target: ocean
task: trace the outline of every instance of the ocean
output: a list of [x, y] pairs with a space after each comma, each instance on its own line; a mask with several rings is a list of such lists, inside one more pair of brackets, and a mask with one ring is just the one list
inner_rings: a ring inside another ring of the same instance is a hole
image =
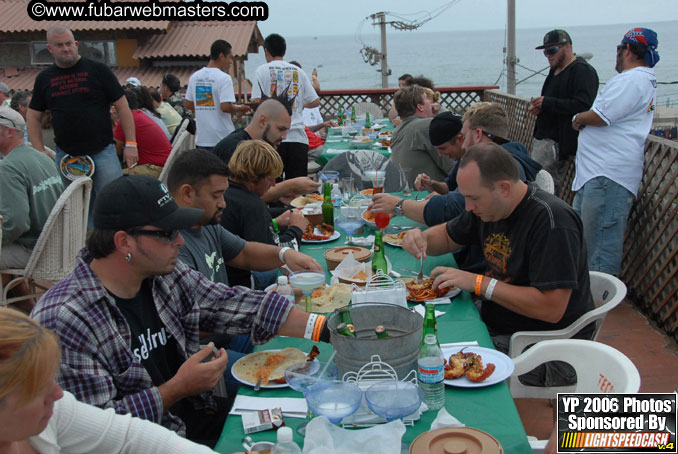
[[[387, 28], [387, 47], [389, 68], [393, 71], [389, 79], [389, 87], [397, 87], [397, 78], [404, 73], [429, 77], [439, 86], [499, 85], [505, 92], [506, 82], [504, 63], [505, 30], [427, 32], [423, 30], [399, 31]], [[658, 33], [660, 61], [655, 67], [658, 84], [657, 105], [678, 107], [678, 21], [655, 23], [565, 27], [572, 39], [574, 53], [591, 53], [594, 57], [588, 61], [597, 70], [601, 84], [615, 75], [616, 46], [626, 31], [635, 26], [649, 27]], [[321, 89], [381, 88], [381, 74], [375, 70], [380, 67], [364, 63], [359, 50], [363, 47], [355, 35], [340, 36], [287, 36], [287, 61], [294, 60], [299, 61], [309, 76], [314, 67], [318, 68]], [[519, 81], [549, 66], [541, 50], [533, 49], [543, 43], [543, 36], [550, 29], [516, 29], [516, 54], [519, 60], [515, 78]], [[548, 68], [541, 73], [517, 84], [516, 94], [525, 97], [539, 96]], [[245, 73], [251, 79], [257, 66], [265, 62], [262, 47], [258, 54], [249, 54]], [[379, 34], [363, 34], [363, 42], [378, 49], [380, 45]], [[373, 26], [364, 26], [364, 32], [376, 30]], [[278, 31], [285, 36], [284, 30]]]

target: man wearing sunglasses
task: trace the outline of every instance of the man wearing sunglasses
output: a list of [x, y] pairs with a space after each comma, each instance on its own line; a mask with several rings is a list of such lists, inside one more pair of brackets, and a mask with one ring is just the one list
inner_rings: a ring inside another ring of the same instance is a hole
[[576, 113], [589, 109], [597, 93], [599, 80], [595, 69], [582, 58], [575, 55], [572, 49], [572, 40], [566, 31], [557, 29], [548, 32], [544, 37], [543, 44], [535, 49], [542, 49], [550, 67], [549, 73], [543, 85], [540, 96], [533, 99], [529, 111], [538, 116], [535, 126], [532, 157], [541, 164], [553, 177], [556, 196], [560, 194], [565, 173], [576, 153], [578, 132], [571, 128], [571, 117]]
[[328, 341], [329, 336], [324, 317], [306, 313], [295, 308], [291, 302], [276, 293], [267, 293], [215, 283], [178, 260], [179, 250], [185, 241], [179, 232], [199, 224], [204, 215], [204, 210], [178, 206], [164, 185], [152, 177], [127, 174], [106, 186], [95, 202], [94, 225], [72, 273], [50, 289], [35, 307], [32, 317], [61, 337], [60, 385], [84, 402], [157, 422], [192, 440], [214, 446], [221, 433], [225, 418], [233, 398], [216, 398], [210, 391], [222, 377], [229, 358], [223, 349], [215, 350], [212, 344], [200, 349], [199, 331], [251, 336], [253, 344], [262, 344], [279, 334]]
[[657, 34], [648, 28], [634, 28], [627, 32], [617, 47], [616, 70], [620, 73], [609, 80], [596, 98], [591, 109], [574, 115], [571, 120], [573, 129], [580, 131], [578, 144], [579, 150], [576, 159], [576, 173], [572, 189], [577, 192], [572, 205], [582, 218], [589, 257], [590, 269], [615, 275], [620, 272], [624, 236], [627, 218], [641, 181], [643, 173], [645, 142], [653, 122], [656, 96], [656, 78], [653, 68], [659, 60]]

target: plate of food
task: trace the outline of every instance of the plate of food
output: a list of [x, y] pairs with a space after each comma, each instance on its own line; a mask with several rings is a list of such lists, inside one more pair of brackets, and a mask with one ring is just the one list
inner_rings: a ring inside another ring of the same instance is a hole
[[395, 247], [402, 247], [402, 242], [404, 237], [407, 232], [408, 231], [402, 231], [398, 233], [388, 234], [384, 234], [383, 239], [385, 243]]
[[[329, 286], [325, 286], [315, 289], [312, 294], [311, 307], [312, 312], [317, 313], [330, 313], [337, 309], [348, 305], [351, 299], [352, 289], [350, 285], [342, 283], [337, 283]], [[299, 297], [296, 302], [298, 308], [305, 311], [305, 305], [303, 297]]]
[[290, 202], [290, 205], [296, 208], [302, 208], [309, 204], [314, 203], [323, 202], [323, 195], [315, 193], [311, 193], [304, 196], [297, 197]]
[[[376, 229], [375, 217], [375, 213], [371, 211], [364, 211], [361, 216], [367, 225], [375, 229]], [[369, 189], [370, 192], [373, 189]]]
[[313, 360], [317, 354], [317, 349], [308, 355], [297, 348], [286, 348], [281, 350], [277, 349], [255, 352], [247, 355], [241, 358], [232, 365], [232, 374], [236, 380], [246, 385], [255, 386], [259, 378], [262, 377], [261, 388], [282, 388], [288, 386], [285, 380], [284, 371], [293, 364], [309, 360]]
[[324, 223], [320, 225], [314, 226], [309, 223], [306, 230], [302, 236], [302, 243], [323, 243], [332, 241], [337, 239], [340, 237], [340, 233], [331, 226]]
[[445, 297], [450, 298], [457, 296], [461, 291], [461, 289], [454, 287], [432, 289], [433, 279], [429, 277], [424, 279], [422, 283], [417, 283], [415, 278], [403, 278], [402, 280], [406, 283], [406, 287], [408, 291], [408, 296], [407, 298], [409, 302], [425, 302]]
[[503, 353], [493, 349], [475, 346], [469, 347], [450, 346], [442, 348], [443, 354], [446, 361], [445, 368], [445, 385], [468, 388], [473, 388], [489, 386], [499, 383], [510, 377], [514, 369], [514, 364], [510, 357]]

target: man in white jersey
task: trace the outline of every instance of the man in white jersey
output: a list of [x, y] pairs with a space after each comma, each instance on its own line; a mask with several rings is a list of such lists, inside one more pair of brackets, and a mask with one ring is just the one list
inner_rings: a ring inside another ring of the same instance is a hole
[[284, 38], [277, 34], [271, 34], [264, 41], [265, 56], [267, 63], [257, 68], [252, 88], [252, 102], [259, 102], [264, 94], [270, 97], [287, 91], [288, 99], [293, 100], [292, 109], [291, 126], [287, 134], [287, 138], [279, 145], [277, 150], [283, 160], [284, 168], [284, 178], [289, 179], [307, 175], [308, 155], [308, 140], [304, 128], [304, 121], [302, 112], [304, 108], [313, 108], [319, 106], [320, 100], [313, 87], [310, 80], [303, 70], [297, 66], [283, 61], [286, 50], [286, 43]]
[[185, 105], [187, 109], [195, 112], [196, 130], [196, 146], [200, 148], [211, 149], [223, 138], [232, 132], [235, 128], [232, 121], [231, 115], [237, 113], [247, 113], [252, 110], [246, 105], [236, 105], [232, 79], [227, 72], [233, 60], [230, 43], [223, 40], [217, 40], [211, 45], [210, 58], [208, 65], [194, 73], [190, 78], [186, 94]]
[[615, 275], [620, 273], [622, 247], [627, 218], [642, 178], [644, 158], [644, 145], [653, 121], [656, 95], [656, 80], [653, 68], [659, 60], [657, 33], [647, 28], [633, 28], [626, 33], [617, 49], [616, 70], [620, 73], [608, 81], [596, 98], [591, 110], [574, 115], [572, 119], [573, 128], [579, 131], [576, 173], [572, 189], [577, 192], [572, 206], [581, 216], [584, 226], [584, 233], [587, 244], [590, 270], [600, 271]]

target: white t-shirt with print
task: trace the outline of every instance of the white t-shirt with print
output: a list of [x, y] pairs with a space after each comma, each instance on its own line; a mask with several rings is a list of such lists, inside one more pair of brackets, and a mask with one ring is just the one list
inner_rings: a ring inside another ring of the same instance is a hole
[[579, 133], [576, 161], [576, 173], [572, 189], [577, 192], [588, 181], [599, 176], [607, 177], [624, 187], [636, 196], [642, 178], [644, 159], [644, 146], [654, 118], [656, 91], [656, 77], [653, 69], [643, 66], [624, 71], [608, 81], [596, 98], [591, 109], [608, 125], [603, 127], [587, 126]]
[[186, 99], [193, 102], [195, 110], [196, 132], [196, 146], [212, 147], [229, 134], [235, 129], [232, 121], [231, 114], [221, 111], [220, 104], [226, 102], [235, 103], [235, 97], [232, 79], [229, 75], [217, 68], [204, 67], [191, 75], [186, 94]]
[[303, 110], [303, 116], [305, 125], [309, 127], [318, 125], [324, 122], [319, 106], [311, 109], [305, 108]]
[[252, 99], [262, 98], [262, 90], [266, 91], [265, 95], [279, 94], [286, 90], [290, 99], [295, 96], [293, 106], [293, 112], [291, 120], [291, 127], [288, 133], [285, 142], [309, 143], [304, 128], [303, 107], [304, 103], [312, 102], [319, 97], [313, 88], [310, 80], [303, 70], [296, 66], [281, 60], [274, 60], [257, 68], [252, 86]]

